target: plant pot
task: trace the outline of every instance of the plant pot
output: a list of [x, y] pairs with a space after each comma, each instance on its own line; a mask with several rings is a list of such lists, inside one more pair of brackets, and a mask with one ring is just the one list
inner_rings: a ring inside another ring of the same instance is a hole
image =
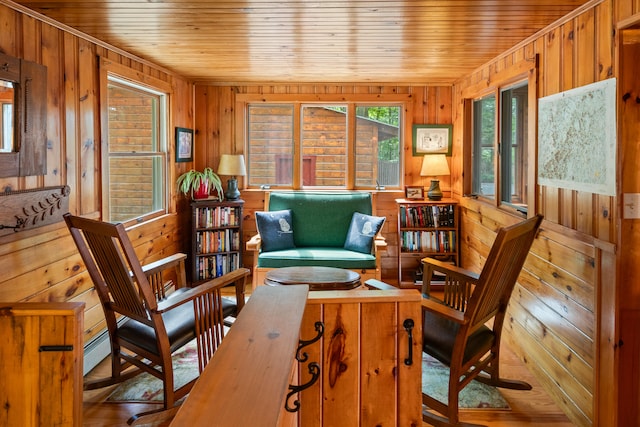
[[200, 184], [199, 188], [195, 191], [194, 190], [193, 197], [195, 199], [204, 199], [208, 198], [209, 194], [209, 190], [208, 183], [207, 181], [202, 181]]

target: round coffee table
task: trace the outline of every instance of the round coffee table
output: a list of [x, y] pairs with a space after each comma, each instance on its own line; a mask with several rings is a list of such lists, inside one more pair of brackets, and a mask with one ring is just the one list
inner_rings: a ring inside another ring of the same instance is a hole
[[274, 269], [267, 272], [264, 281], [265, 285], [276, 286], [298, 284], [308, 284], [311, 291], [322, 290], [348, 290], [356, 288], [360, 286], [360, 275], [353, 271], [339, 268], [318, 266], [301, 266], [297, 267], [286, 267]]

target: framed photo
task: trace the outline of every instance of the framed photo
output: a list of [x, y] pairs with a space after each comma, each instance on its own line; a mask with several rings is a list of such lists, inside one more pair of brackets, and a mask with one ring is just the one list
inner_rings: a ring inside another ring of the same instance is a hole
[[421, 186], [405, 186], [405, 198], [409, 200], [420, 200], [424, 199], [424, 188]]
[[452, 124], [447, 124], [443, 125], [417, 124], [413, 126], [413, 156], [422, 156], [428, 154], [444, 154], [450, 157], [452, 148]]
[[176, 147], [176, 162], [188, 162], [193, 161], [193, 130], [191, 129], [176, 127], [175, 139]]

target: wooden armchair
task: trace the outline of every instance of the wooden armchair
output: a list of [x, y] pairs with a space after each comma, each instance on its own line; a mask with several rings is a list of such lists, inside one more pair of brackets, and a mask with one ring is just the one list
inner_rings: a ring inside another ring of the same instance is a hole
[[[435, 426], [453, 426], [468, 425], [459, 422], [458, 405], [458, 393], [473, 379], [493, 386], [530, 391], [531, 386], [525, 382], [502, 379], [499, 374], [499, 361], [501, 333], [508, 304], [511, 294], [542, 220], [541, 215], [499, 230], [480, 275], [430, 258], [423, 259], [424, 272], [423, 295], [423, 351], [450, 367], [448, 403], [443, 403], [423, 392], [423, 404], [443, 415], [438, 415], [431, 411], [423, 411], [423, 420]], [[445, 274], [443, 301], [430, 296], [430, 279], [435, 271]]]
[[[195, 380], [175, 390], [171, 354], [195, 339], [201, 372], [223, 338], [224, 332], [223, 319], [228, 316], [236, 315], [244, 305], [244, 290], [248, 269], [240, 269], [192, 288], [185, 286], [184, 254], [177, 254], [143, 267], [139, 262], [123, 225], [102, 222], [66, 214], [64, 218], [93, 282], [103, 308], [111, 343], [112, 369], [111, 376], [85, 384], [85, 389], [96, 389], [121, 382], [142, 372], [148, 372], [163, 381], [164, 391], [164, 403], [162, 411], [173, 408], [175, 402], [187, 394], [193, 385]], [[221, 297], [221, 288], [231, 284], [236, 286], [237, 303]], [[134, 415], [128, 422], [148, 422], [154, 419], [157, 411]], [[168, 268], [176, 268], [175, 291], [162, 276]]]

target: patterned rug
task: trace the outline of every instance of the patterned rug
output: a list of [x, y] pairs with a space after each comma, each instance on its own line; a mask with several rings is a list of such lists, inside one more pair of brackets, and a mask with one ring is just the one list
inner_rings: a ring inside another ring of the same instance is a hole
[[[502, 409], [506, 410], [510, 409], [509, 405], [497, 388], [472, 380], [459, 394], [459, 407], [462, 409]], [[447, 367], [435, 359], [423, 352], [422, 388], [431, 396], [446, 404], [448, 394], [449, 371]]]
[[[162, 381], [146, 373], [143, 373], [119, 385], [108, 397], [107, 401], [147, 402], [154, 401], [163, 401]], [[509, 405], [497, 389], [473, 380], [459, 395], [460, 408], [471, 409], [510, 409]], [[438, 361], [423, 353], [422, 367], [423, 365], [422, 379], [423, 389], [429, 390], [429, 394], [444, 402], [448, 392], [448, 369]], [[194, 341], [174, 355], [174, 371], [177, 385], [183, 385], [198, 375], [197, 355]]]
[[[162, 381], [155, 377], [145, 372], [130, 379], [117, 386], [107, 399], [107, 401], [117, 401], [138, 402], [163, 401], [163, 392]], [[175, 382], [175, 388], [182, 386], [198, 376], [198, 359], [195, 341], [192, 341], [172, 356]]]

